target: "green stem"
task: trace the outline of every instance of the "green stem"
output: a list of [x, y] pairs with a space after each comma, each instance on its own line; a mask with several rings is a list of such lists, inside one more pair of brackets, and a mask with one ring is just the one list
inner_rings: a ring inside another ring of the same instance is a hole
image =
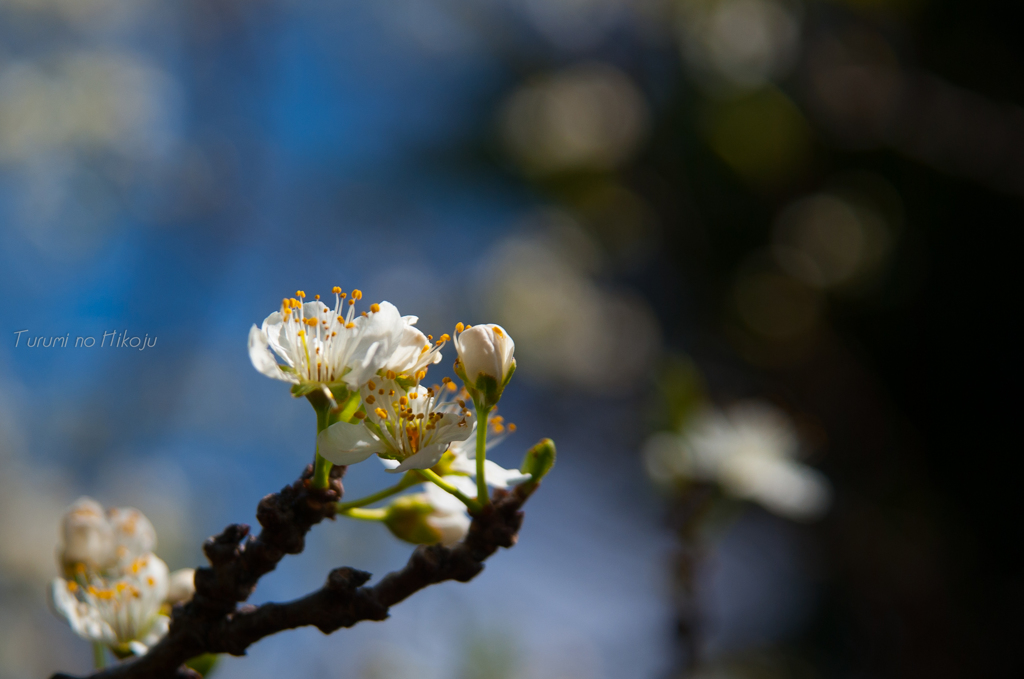
[[342, 513], [354, 508], [363, 507], [394, 495], [419, 482], [417, 479], [410, 477], [404, 477], [399, 483], [360, 499], [348, 502], [338, 503], [336, 507], [338, 512]]
[[342, 407], [340, 413], [334, 421], [339, 421], [350, 422], [354, 414], [358, 410], [362, 403], [360, 395], [358, 391], [351, 393], [348, 399]]
[[350, 508], [340, 513], [355, 519], [370, 521], [381, 521], [385, 520], [387, 513], [387, 509], [370, 509]]
[[476, 455], [476, 481], [477, 487], [478, 499], [484, 507], [490, 503], [490, 499], [487, 487], [485, 475], [486, 445], [487, 424], [490, 408], [480, 408], [478, 405], [477, 410]]
[[[325, 489], [329, 487], [329, 475], [333, 464], [321, 456], [317, 450], [315, 457], [313, 484], [314, 488]], [[317, 436], [329, 426], [330, 410], [330, 402], [325, 399], [323, 403], [314, 403], [314, 407], [317, 417]]]
[[447, 492], [455, 496], [466, 505], [472, 513], [478, 512], [481, 507], [478, 501], [469, 497], [452, 485], [447, 482], [436, 473], [429, 469], [416, 470], [423, 478], [432, 482]]
[[92, 644], [93, 648], [94, 669], [103, 669], [106, 665], [106, 658], [103, 643], [95, 642]]

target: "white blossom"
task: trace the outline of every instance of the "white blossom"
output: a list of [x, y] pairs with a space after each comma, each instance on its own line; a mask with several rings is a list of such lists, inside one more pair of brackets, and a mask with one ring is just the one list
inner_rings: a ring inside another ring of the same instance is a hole
[[[253, 324], [249, 337], [249, 354], [254, 367], [268, 377], [296, 384], [311, 382], [326, 384], [344, 383], [349, 389], [355, 389], [382, 370], [390, 370], [417, 379], [416, 374], [427, 366], [440, 360], [440, 341], [436, 347], [414, 326], [418, 319], [414, 316], [401, 316], [395, 306], [386, 301], [370, 305], [369, 311], [356, 315], [354, 303], [362, 297], [360, 290], [353, 290], [350, 299], [336, 287], [334, 309], [329, 308], [318, 299], [304, 303], [295, 298], [283, 299], [281, 310], [270, 314], [259, 329]], [[298, 297], [303, 299], [306, 294], [299, 290]], [[284, 362], [280, 365], [273, 354]]]
[[799, 447], [799, 440], [794, 427], [786, 415], [777, 409], [761, 402], [743, 402], [725, 412], [709, 409], [693, 416], [681, 434], [661, 433], [652, 437], [645, 446], [645, 458], [649, 474], [657, 481], [670, 483], [677, 479], [717, 483], [727, 494], [759, 503], [774, 513], [797, 520], [810, 520], [821, 516], [828, 508], [831, 498], [831, 486], [823, 474], [795, 460]]
[[157, 540], [152, 524], [141, 511], [128, 507], [104, 508], [92, 498], [82, 497], [69, 507], [62, 521], [61, 544], [56, 555], [65, 576], [54, 579], [50, 588], [50, 599], [53, 609], [80, 636], [88, 640], [105, 644], [119, 655], [142, 654], [166, 633], [169, 622], [161, 607], [189, 600], [194, 592], [193, 569], [184, 569], [169, 575], [167, 565], [153, 553]]
[[[467, 440], [453, 443], [449, 450], [454, 456], [449, 467], [451, 471], [469, 476], [476, 477], [476, 460], [475, 437], [477, 423], [474, 422], [472, 435]], [[484, 460], [484, 471], [487, 484], [491, 486], [504, 489], [518, 484], [529, 479], [531, 475], [522, 473], [519, 469], [505, 469], [489, 458]], [[489, 437], [485, 447], [488, 451], [505, 437], [499, 431], [497, 436]], [[470, 492], [466, 494], [474, 498], [477, 493], [475, 484]]]
[[484, 324], [461, 329], [461, 324], [456, 329], [454, 342], [469, 385], [475, 386], [480, 376], [494, 378], [500, 391], [514, 367], [514, 341], [502, 327], [495, 324]]
[[453, 441], [463, 441], [471, 435], [473, 428], [473, 414], [465, 406], [465, 402], [450, 402], [447, 390], [414, 386], [406, 393], [397, 381], [385, 379], [378, 382], [370, 379], [360, 390], [366, 417], [359, 423], [336, 422], [319, 434], [317, 443], [319, 455], [335, 464], [353, 464], [364, 460], [376, 453], [381, 457], [395, 460], [399, 463], [392, 471], [397, 473], [413, 469], [427, 469], [437, 463]]
[[143, 554], [110, 576], [80, 568], [75, 576], [68, 579], [56, 578], [51, 586], [50, 599], [55, 612], [67, 621], [74, 632], [89, 641], [103, 643], [122, 655], [131, 652], [140, 656], [168, 630], [168, 618], [160, 612], [168, 592], [168, 570], [166, 564], [153, 554]]
[[[462, 540], [468, 532], [471, 520], [462, 501], [433, 483], [427, 483], [422, 498], [432, 507], [432, 511], [426, 518], [426, 523], [440, 534], [440, 543], [445, 546], [450, 546]], [[475, 495], [475, 486], [466, 476], [449, 476], [444, 479], [467, 495]]]
[[107, 567], [115, 558], [114, 530], [105, 514], [103, 507], [93, 499], [81, 496], [65, 513], [62, 524], [62, 545], [59, 549], [60, 560], [65, 564], [83, 563], [92, 568]]
[[80, 563], [92, 570], [108, 569], [119, 563], [129, 563], [142, 554], [153, 551], [156, 546], [156, 535], [152, 525], [142, 512], [133, 508], [111, 508], [105, 512], [101, 505], [91, 498], [83, 496], [67, 509], [62, 524], [62, 544], [58, 551], [59, 557], [65, 570], [72, 569]]

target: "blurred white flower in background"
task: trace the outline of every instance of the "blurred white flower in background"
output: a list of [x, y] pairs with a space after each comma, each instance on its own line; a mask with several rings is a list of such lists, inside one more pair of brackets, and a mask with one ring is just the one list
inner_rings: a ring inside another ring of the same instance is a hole
[[189, 600], [194, 592], [194, 570], [187, 569], [171, 574], [163, 560], [153, 554], [157, 540], [152, 524], [142, 512], [130, 507], [114, 507], [106, 510], [92, 498], [82, 497], [69, 507], [61, 523], [61, 543], [56, 554], [64, 576], [54, 579], [50, 588], [50, 601], [54, 610], [82, 638], [107, 645], [120, 656], [143, 653], [167, 632], [169, 620], [165, 606]]
[[514, 92], [504, 106], [500, 121], [501, 135], [510, 152], [529, 172], [551, 173], [570, 170], [607, 170], [618, 166], [633, 154], [645, 136], [649, 123], [649, 112], [643, 95], [628, 75], [611, 65], [595, 62], [573, 65], [563, 70], [538, 77]]
[[594, 279], [603, 258], [594, 243], [569, 217], [561, 213], [551, 213], [545, 216], [546, 229], [505, 239], [498, 244], [482, 266], [486, 307], [516, 339], [516, 353], [525, 375], [540, 382], [580, 386], [595, 391], [613, 392], [636, 383], [650, 365], [658, 350], [660, 342], [658, 326], [653, 313], [643, 300], [625, 290], [599, 286]]
[[799, 5], [778, 0], [679, 0], [678, 5], [678, 34], [681, 50], [696, 80], [713, 90], [732, 87], [748, 89], [785, 76], [795, 65], [799, 47], [800, 27]]
[[823, 515], [831, 503], [831, 487], [827, 479], [818, 471], [797, 461], [799, 439], [792, 421], [781, 410], [760, 401], [749, 401], [736, 404], [725, 411], [710, 408], [699, 412], [687, 420], [681, 433], [657, 433], [645, 444], [644, 457], [648, 472], [656, 482], [667, 485], [691, 481], [715, 483], [727, 494], [739, 499], [754, 501], [780, 516], [796, 520], [813, 520]]
[[71, 151], [74, 147], [86, 151], [107, 150], [129, 158], [142, 159], [164, 153], [174, 138], [176, 87], [169, 75], [140, 55], [123, 52], [81, 50], [56, 56], [51, 59], [8, 63], [0, 72], [0, 163], [23, 162], [39, 154]]

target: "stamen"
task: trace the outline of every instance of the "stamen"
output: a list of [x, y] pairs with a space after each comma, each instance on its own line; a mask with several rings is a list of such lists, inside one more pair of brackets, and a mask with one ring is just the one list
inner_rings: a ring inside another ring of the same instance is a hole
[[380, 311], [380, 307], [378, 303], [374, 303], [370, 305], [370, 311], [374, 313], [376, 313]]
[[387, 412], [383, 409], [379, 407], [377, 407], [374, 411], [376, 415], [382, 419], [386, 419], [389, 417], [388, 416]]
[[455, 327], [455, 333], [459, 333], [463, 332], [466, 326], [461, 322], [458, 322]]
[[306, 292], [300, 290], [296, 292], [296, 296], [301, 299], [304, 299], [306, 296]]
[[343, 291], [342, 290], [339, 286], [334, 286], [332, 289], [332, 293], [335, 294], [339, 294]]

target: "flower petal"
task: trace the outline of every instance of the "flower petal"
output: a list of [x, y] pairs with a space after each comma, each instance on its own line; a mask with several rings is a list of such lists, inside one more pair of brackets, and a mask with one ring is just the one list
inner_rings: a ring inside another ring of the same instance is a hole
[[448, 448], [448, 442], [436, 443], [425, 446], [415, 454], [402, 461], [400, 465], [393, 469], [386, 470], [391, 473], [402, 473], [409, 470], [416, 469], [427, 469], [435, 465], [440, 460], [444, 453]]
[[253, 325], [250, 331], [248, 343], [250, 360], [255, 368], [266, 376], [286, 382], [297, 382], [297, 378], [283, 371], [278, 364], [269, 348], [269, 343], [266, 333]]
[[354, 464], [363, 461], [375, 453], [383, 452], [385, 448], [382, 442], [362, 424], [356, 424], [345, 422], [337, 422], [320, 433], [317, 439], [317, 451], [321, 456], [335, 464], [344, 465]]

